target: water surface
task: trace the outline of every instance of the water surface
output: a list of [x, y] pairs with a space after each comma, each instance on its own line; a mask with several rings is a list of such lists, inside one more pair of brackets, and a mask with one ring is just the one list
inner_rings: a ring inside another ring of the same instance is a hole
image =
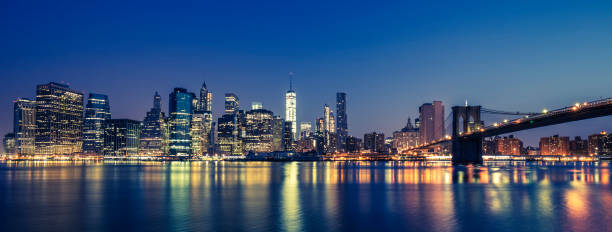
[[612, 225], [612, 192], [609, 163], [554, 162], [503, 162], [487, 163], [483, 166], [454, 166], [445, 162], [112, 162], [0, 162], [0, 219], [3, 231], [149, 231], [172, 230], [227, 231], [366, 231], [385, 230], [460, 231], [555, 231], [562, 230], [585, 231], [604, 231]]

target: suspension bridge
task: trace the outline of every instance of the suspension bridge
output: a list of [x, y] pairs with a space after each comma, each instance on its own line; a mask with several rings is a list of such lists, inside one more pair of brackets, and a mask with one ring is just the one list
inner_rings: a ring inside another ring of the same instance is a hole
[[[554, 110], [545, 110], [539, 113], [529, 112], [514, 112], [489, 109], [481, 106], [456, 106], [452, 107], [452, 111], [445, 121], [452, 121], [450, 129], [451, 133], [444, 138], [426, 143], [412, 148], [409, 150], [418, 150], [440, 145], [446, 143], [452, 143], [452, 161], [457, 164], [466, 163], [482, 163], [482, 156], [483, 150], [482, 146], [484, 138], [525, 130], [559, 124], [611, 115], [612, 115], [612, 98], [608, 98], [589, 102], [580, 103]], [[511, 120], [505, 120], [485, 126], [481, 118], [482, 113], [502, 115], [507, 115], [522, 116]]]

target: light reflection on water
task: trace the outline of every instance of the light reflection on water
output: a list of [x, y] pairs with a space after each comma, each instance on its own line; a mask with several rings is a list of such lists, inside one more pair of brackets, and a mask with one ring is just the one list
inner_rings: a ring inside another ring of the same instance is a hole
[[579, 231], [606, 228], [612, 225], [612, 193], [609, 163], [555, 162], [501, 162], [487, 163], [483, 166], [454, 166], [446, 162], [166, 162], [8, 162], [0, 163], [0, 219], [7, 230], [107, 231], [112, 230], [241, 230], [257, 231], [284, 230], [288, 231], [401, 229], [445, 231], [488, 230], [570, 230]]

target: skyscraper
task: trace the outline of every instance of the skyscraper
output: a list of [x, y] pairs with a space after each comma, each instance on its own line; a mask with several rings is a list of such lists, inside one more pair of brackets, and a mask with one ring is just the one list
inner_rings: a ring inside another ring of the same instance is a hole
[[47, 84], [37, 85], [36, 130], [35, 142], [37, 154], [48, 155], [67, 155], [77, 153], [82, 151], [83, 102], [83, 92], [70, 89], [67, 85], [52, 82]]
[[111, 115], [110, 110], [108, 96], [101, 94], [90, 93], [86, 107], [83, 122], [83, 154], [99, 155], [103, 155], [104, 143], [104, 136], [106, 121], [111, 119]]
[[368, 133], [364, 135], [364, 141], [363, 139], [364, 144], [363, 148], [367, 150], [370, 150], [370, 152], [381, 153], [385, 152], [385, 140], [384, 133], [380, 133], [372, 132], [373, 133]]
[[207, 154], [211, 152], [212, 145], [211, 140], [212, 142], [212, 115], [210, 111], [195, 111], [192, 118], [191, 131], [192, 147], [194, 155], [203, 155]]
[[340, 151], [346, 151], [346, 139], [348, 136], [348, 127], [346, 107], [346, 93], [338, 92], [336, 95], [336, 110], [337, 116], [336, 125], [337, 123], [336, 130], [338, 144], [337, 147]]
[[169, 99], [170, 129], [169, 154], [173, 156], [189, 156], [192, 154], [191, 141], [191, 137], [190, 133], [193, 109], [193, 100], [196, 96], [192, 93], [183, 88], [175, 88], [173, 92], [170, 95]]
[[14, 103], [14, 132], [16, 145], [16, 153], [20, 155], [35, 155], [35, 145], [36, 123], [36, 102], [32, 100], [26, 99], [17, 99]]
[[432, 103], [426, 103], [419, 107], [420, 116], [419, 119], [420, 124], [419, 129], [419, 144], [422, 144], [434, 141], [443, 138], [445, 134], [444, 131], [444, 107], [441, 101], [435, 101]]
[[139, 154], [138, 150], [140, 142], [139, 143], [141, 128], [141, 122], [129, 119], [108, 119], [106, 123], [104, 141], [104, 155], [109, 156], [120, 156], [124, 157], [131, 156], [135, 156]]
[[312, 134], [312, 126], [311, 122], [301, 122], [300, 125], [300, 139], [302, 139], [308, 137]]
[[166, 128], [165, 116], [161, 109], [161, 96], [156, 92], [155, 92], [153, 104], [153, 108], [147, 113], [143, 121], [143, 124], [140, 135], [139, 148], [139, 154], [146, 156], [159, 156], [164, 155], [164, 147], [166, 146], [164, 137]]
[[225, 96], [225, 114], [232, 114], [239, 110], [239, 99], [237, 95], [233, 93], [226, 93]]
[[272, 131], [273, 137], [272, 139], [273, 151], [284, 151], [283, 134], [284, 120], [279, 116], [274, 116], [274, 117], [272, 121]]
[[297, 138], [297, 118], [296, 93], [293, 89], [292, 82], [293, 77], [293, 73], [290, 73], [290, 89], [286, 92], [285, 99], [285, 120], [286, 124], [287, 122], [291, 123], [291, 131], [293, 139], [294, 140], [298, 139]]
[[245, 151], [249, 152], [264, 153], [268, 153], [274, 151], [273, 136], [274, 136], [273, 125], [274, 116], [272, 112], [268, 110], [262, 109], [254, 109], [246, 112], [246, 135], [244, 139], [245, 147]]
[[200, 92], [200, 96], [199, 103], [197, 109], [199, 111], [212, 111], [212, 93], [208, 91], [205, 81], [202, 85]]
[[221, 116], [218, 120], [217, 128], [218, 132], [217, 139], [218, 150], [221, 154], [228, 155], [243, 155], [244, 150], [243, 141], [244, 122], [245, 120], [243, 111], [239, 110], [233, 113], [229, 114], [225, 114]]
[[4, 135], [3, 140], [3, 151], [5, 155], [15, 155], [16, 151], [16, 145], [15, 134], [13, 133], [8, 133]]

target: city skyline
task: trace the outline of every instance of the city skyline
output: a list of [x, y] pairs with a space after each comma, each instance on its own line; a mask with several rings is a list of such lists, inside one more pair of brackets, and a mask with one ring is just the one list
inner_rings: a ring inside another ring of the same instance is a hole
[[[350, 134], [357, 137], [373, 131], [389, 134], [402, 128], [407, 117], [418, 118], [418, 105], [436, 100], [444, 102], [447, 113], [450, 106], [463, 104], [466, 99], [473, 105], [481, 105], [501, 110], [538, 112], [544, 108], [551, 109], [608, 96], [612, 78], [606, 68], [612, 50], [606, 40], [612, 32], [608, 26], [610, 4], [581, 4], [561, 3], [557, 5], [531, 4], [527, 7], [482, 4], [466, 12], [450, 10], [458, 6], [451, 3], [443, 7], [421, 2], [417, 10], [407, 10], [406, 3], [356, 7], [353, 12], [343, 12], [346, 3], [329, 4], [326, 8], [276, 3], [280, 5], [251, 6], [254, 10], [224, 5], [194, 5], [194, 9], [210, 11], [223, 8], [244, 16], [233, 19], [219, 14], [203, 14], [195, 10], [183, 9], [186, 16], [196, 20], [168, 16], [169, 25], [188, 24], [174, 30], [165, 24], [140, 29], [144, 34], [128, 33], [163, 8], [155, 5], [145, 9], [142, 19], [119, 13], [118, 18], [128, 23], [123, 27], [109, 27], [112, 18], [87, 4], [78, 12], [100, 14], [100, 20], [73, 11], [65, 16], [69, 22], [51, 17], [57, 12], [65, 12], [61, 5], [38, 6], [10, 5], [2, 16], [7, 25], [8, 36], [2, 46], [6, 52], [0, 62], [5, 89], [0, 95], [0, 107], [11, 110], [13, 101], [19, 98], [34, 98], [33, 86], [51, 81], [64, 81], [85, 94], [98, 93], [109, 95], [112, 114], [118, 118], [142, 119], [149, 109], [150, 96], [157, 90], [165, 98], [174, 87], [182, 87], [197, 93], [204, 80], [215, 97], [231, 92], [238, 94], [245, 105], [255, 101], [264, 103], [264, 107], [282, 116], [287, 71], [295, 71], [295, 90], [299, 93], [297, 114], [298, 122], [307, 121], [312, 123], [320, 114], [321, 104], [335, 105], [335, 92], [347, 92], [350, 96], [348, 107]], [[610, 116], [514, 134], [530, 145], [536, 145], [540, 137], [555, 134], [584, 137], [601, 130], [611, 130]], [[286, 22], [275, 22], [272, 17], [261, 17], [251, 22], [247, 18], [261, 12], [275, 12], [276, 8], [285, 10], [276, 13], [294, 19]], [[0, 134], [11, 132], [12, 113], [7, 109], [0, 117]], [[214, 119], [222, 113], [222, 96], [213, 99]], [[81, 21], [91, 23], [89, 31], [78, 30]], [[46, 17], [50, 18], [46, 24], [34, 26], [30, 24]], [[435, 18], [441, 15], [451, 17], [456, 20], [440, 22]], [[32, 43], [39, 38], [51, 38], [43, 43]], [[257, 32], [265, 23], [272, 24], [262, 32]], [[195, 30], [202, 24], [211, 31]], [[323, 24], [329, 20], [337, 21], [336, 25]], [[19, 16], [14, 12], [36, 12]], [[111, 40], [100, 42], [100, 35]], [[29, 27], [28, 34], [22, 33], [25, 26]], [[293, 15], [288, 13], [296, 10], [302, 13]], [[318, 20], [316, 14], [322, 14], [324, 19]], [[367, 20], [356, 14], [367, 14]], [[162, 40], [152, 38], [163, 34]], [[522, 20], [514, 20], [519, 14]]]

